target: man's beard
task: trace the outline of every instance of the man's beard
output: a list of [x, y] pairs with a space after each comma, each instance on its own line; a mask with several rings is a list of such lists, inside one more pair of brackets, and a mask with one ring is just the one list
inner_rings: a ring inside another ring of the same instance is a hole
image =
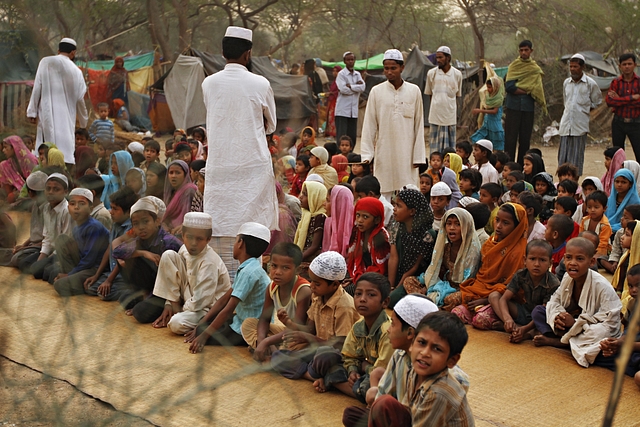
[[246, 65], [247, 70], [250, 72], [254, 71], [253, 70], [252, 64], [252, 60], [250, 59], [249, 59]]

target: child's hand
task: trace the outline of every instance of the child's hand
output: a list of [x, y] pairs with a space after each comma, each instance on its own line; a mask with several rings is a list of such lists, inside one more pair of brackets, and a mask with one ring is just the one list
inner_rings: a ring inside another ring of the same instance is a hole
[[86, 279], [83, 284], [85, 290], [86, 290], [98, 280], [98, 276], [94, 275]]
[[470, 302], [467, 304], [468, 308], [470, 311], [474, 311], [476, 308], [487, 304], [488, 300], [489, 299], [483, 298], [482, 299], [478, 299]]
[[202, 351], [205, 345], [208, 338], [207, 334], [202, 333], [194, 339], [190, 346], [189, 351], [194, 354], [195, 354]]
[[568, 313], [563, 313], [563, 318], [564, 326], [568, 329], [572, 327], [575, 323], [575, 319]]
[[370, 407], [374, 402], [378, 391], [378, 387], [371, 387], [367, 390], [365, 398], [367, 406], [368, 407]]
[[516, 326], [512, 331], [510, 337], [509, 336], [509, 341], [513, 343], [521, 343], [524, 337], [522, 330], [522, 328]]
[[184, 335], [185, 337], [184, 343], [190, 343], [196, 338], [197, 328], [194, 328], [189, 332]]
[[482, 111], [478, 108], [474, 108], [472, 111], [472, 114], [478, 114]]
[[159, 264], [161, 257], [160, 255], [147, 251], [142, 251], [143, 257], [153, 262], [157, 265]]
[[171, 318], [174, 314], [173, 310], [171, 306], [172, 305], [165, 305], [164, 309], [162, 313], [159, 318], [155, 320], [152, 325], [155, 328], [162, 328], [167, 327], [168, 324]]
[[618, 353], [620, 345], [620, 342], [616, 339], [612, 338], [608, 338], [600, 341], [600, 347], [602, 350], [603, 356], [608, 357], [612, 356]]
[[563, 331], [565, 330], [565, 326], [562, 314], [560, 314], [556, 316], [554, 320], [554, 329]]
[[507, 319], [504, 323], [504, 326], [505, 332], [509, 333], [513, 333], [517, 327], [516, 323], [514, 322], [512, 318], [508, 320]]
[[284, 334], [284, 340], [290, 343], [295, 344], [305, 344], [309, 342], [309, 341], [306, 336], [307, 334], [303, 332], [297, 331], [289, 331]]
[[280, 308], [277, 312], [277, 316], [280, 322], [281, 322], [286, 326], [288, 321], [290, 321], [290, 319], [285, 309], [284, 308]]
[[107, 279], [98, 287], [97, 292], [99, 296], [106, 297], [108, 296], [111, 290], [112, 283], [111, 281]]
[[58, 281], [58, 280], [63, 278], [68, 277], [68, 274], [63, 273], [59, 273], [54, 280], [54, 282]]
[[348, 378], [348, 382], [351, 387], [353, 387], [353, 386], [358, 379], [360, 378], [360, 374], [358, 374], [358, 373], [354, 371], [350, 373]]
[[264, 362], [269, 353], [269, 346], [265, 344], [267, 340], [262, 340], [257, 346], [253, 354], [253, 359], [259, 362]]

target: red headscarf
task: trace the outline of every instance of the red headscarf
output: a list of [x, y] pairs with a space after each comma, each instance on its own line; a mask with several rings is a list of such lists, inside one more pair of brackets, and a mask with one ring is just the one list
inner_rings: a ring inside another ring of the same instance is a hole
[[343, 178], [349, 176], [349, 173], [347, 172], [348, 160], [344, 155], [339, 154], [331, 157], [331, 165], [336, 171], [338, 175], [338, 181], [339, 183], [343, 182]]
[[365, 197], [358, 200], [354, 209], [354, 223], [357, 211], [365, 211], [375, 217], [379, 217], [380, 221], [369, 234], [368, 245], [371, 257], [371, 266], [367, 267], [364, 262], [363, 255], [363, 244], [364, 234], [356, 226], [352, 234], [351, 241], [348, 253], [348, 271], [354, 284], [360, 276], [366, 272], [375, 272], [386, 275], [387, 271], [387, 266], [390, 253], [389, 237], [384, 225], [384, 206], [379, 199], [372, 197]]

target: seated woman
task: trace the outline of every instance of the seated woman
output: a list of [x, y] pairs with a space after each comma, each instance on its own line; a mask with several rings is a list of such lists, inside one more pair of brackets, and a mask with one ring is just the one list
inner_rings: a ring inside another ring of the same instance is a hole
[[524, 236], [528, 223], [526, 211], [521, 205], [510, 203], [504, 203], [499, 209], [495, 222], [495, 232], [483, 246], [481, 252], [482, 264], [475, 278], [471, 278], [460, 284], [460, 291], [450, 295], [445, 300], [445, 305], [452, 306], [460, 304], [451, 311], [467, 323], [481, 329], [491, 329], [494, 321], [499, 320], [488, 303], [488, 295], [495, 291], [503, 293], [512, 277], [519, 269], [523, 268], [527, 242]]
[[[105, 183], [105, 188], [102, 194], [102, 201], [107, 209], [110, 209], [110, 196], [124, 186], [127, 172], [134, 167], [134, 164], [130, 153], [121, 149], [111, 154], [109, 161], [109, 174], [100, 175]], [[50, 155], [53, 149], [50, 149], [49, 151]]]
[[149, 164], [148, 168], [146, 172], [146, 183], [147, 189], [145, 195], [148, 196], [154, 196], [161, 199], [164, 194], [164, 190], [165, 180], [167, 169], [162, 163], [154, 162]]
[[458, 292], [460, 283], [475, 276], [481, 261], [481, 245], [475, 231], [473, 218], [469, 212], [462, 208], [456, 207], [446, 212], [442, 220], [443, 226], [440, 228], [433, 253], [431, 264], [424, 275], [424, 283], [427, 296], [435, 303], [450, 312], [455, 306], [445, 304], [448, 295]]
[[25, 184], [26, 179], [32, 171], [38, 164], [38, 160], [29, 150], [24, 144], [19, 136], [14, 135], [4, 139], [2, 146], [2, 150], [7, 159], [0, 163], [0, 184], [7, 194], [7, 202], [12, 203], [17, 199], [19, 192]]
[[168, 165], [163, 200], [167, 207], [162, 224], [163, 228], [170, 233], [176, 235], [181, 234], [181, 228], [183, 220], [185, 214], [190, 211], [192, 200], [198, 188], [192, 183], [187, 163], [181, 160], [175, 160]]

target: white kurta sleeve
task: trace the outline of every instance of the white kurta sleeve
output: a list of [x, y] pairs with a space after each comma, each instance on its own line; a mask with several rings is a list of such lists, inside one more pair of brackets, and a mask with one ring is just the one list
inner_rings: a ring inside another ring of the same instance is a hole
[[376, 92], [375, 88], [371, 90], [366, 107], [361, 138], [361, 160], [370, 162], [373, 160], [375, 153], [375, 140], [377, 139], [378, 129], [378, 118], [376, 96]]
[[208, 309], [223, 295], [231, 288], [230, 279], [226, 268], [219, 258], [214, 261], [206, 258], [201, 261], [194, 281], [190, 276], [190, 281], [189, 285], [192, 294], [190, 298], [185, 301], [183, 308], [184, 311], [191, 311], [196, 312], [202, 310]]
[[266, 133], [269, 134], [275, 132], [277, 122], [275, 98], [271, 86], [269, 85], [265, 100], [265, 104], [263, 106], [263, 114], [266, 120]]
[[593, 81], [588, 83], [590, 83], [590, 92], [591, 108], [594, 109], [600, 105], [602, 103], [603, 99], [602, 97], [602, 93], [597, 84]]
[[[432, 73], [430, 69], [429, 71], [426, 78], [424, 94], [427, 95], [432, 95], [433, 83], [433, 77], [434, 73]], [[437, 68], [435, 68], [431, 70], [435, 70]]]
[[424, 119], [422, 97], [420, 90], [415, 90], [416, 98], [414, 102], [414, 133], [415, 137], [413, 151], [413, 164], [426, 164], [426, 152], [424, 136]]
[[42, 68], [38, 67], [35, 78], [32, 92], [26, 115], [30, 118], [36, 118], [38, 115], [38, 111], [41, 98], [42, 88], [42, 73], [44, 72]]

